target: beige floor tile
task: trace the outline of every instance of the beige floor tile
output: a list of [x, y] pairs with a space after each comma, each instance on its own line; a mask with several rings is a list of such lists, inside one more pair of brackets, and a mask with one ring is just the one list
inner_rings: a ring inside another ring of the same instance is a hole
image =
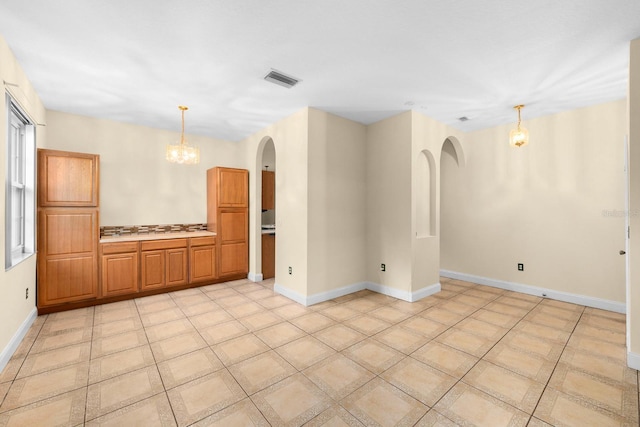
[[141, 316], [149, 315], [149, 314], [162, 311], [170, 310], [178, 308], [174, 301], [166, 294], [160, 294], [135, 300], [139, 312]]
[[472, 386], [502, 401], [512, 405], [528, 414], [532, 414], [539, 399], [544, 389], [544, 385], [533, 380], [493, 364], [480, 360], [465, 376], [462, 380], [467, 384]]
[[0, 373], [0, 384], [1, 384], [13, 381], [16, 377], [21, 367], [25, 360], [25, 357], [17, 357], [13, 356], [9, 361], [2, 371]]
[[596, 376], [603, 377], [621, 383], [634, 386], [633, 385], [638, 383], [637, 378], [637, 371], [626, 366], [626, 364], [615, 360], [593, 354], [582, 352], [574, 348], [565, 348], [559, 362], [561, 364], [566, 364], [575, 369], [584, 371]]
[[159, 311], [156, 311], [144, 314], [141, 314], [141, 320], [145, 327], [148, 327], [165, 323], [175, 320], [182, 319], [186, 317], [179, 307], [176, 306], [171, 308]]
[[556, 362], [559, 358], [563, 348], [562, 345], [518, 331], [512, 330], [498, 343], [501, 344], [506, 345], [519, 350], [544, 357], [548, 361]]
[[469, 295], [484, 299], [488, 302], [498, 298], [498, 297], [504, 293], [504, 291], [500, 289], [496, 288], [482, 287], [478, 287], [472, 288], [468, 290], [463, 293], [465, 295]]
[[399, 326], [405, 328], [421, 335], [428, 338], [433, 338], [445, 331], [448, 327], [445, 325], [424, 317], [420, 316], [414, 316], [400, 323]]
[[149, 425], [167, 427], [176, 426], [176, 424], [170, 404], [165, 393], [160, 393], [151, 397], [104, 415], [86, 423], [86, 427], [99, 427], [142, 426]]
[[92, 359], [98, 358], [110, 354], [137, 347], [148, 343], [144, 330], [138, 330], [124, 333], [103, 338], [94, 339], [92, 343], [91, 354]]
[[527, 425], [527, 427], [555, 427], [537, 418], [533, 417], [532, 417]]
[[126, 318], [121, 320], [106, 322], [94, 326], [93, 331], [93, 338], [103, 338], [109, 336], [131, 331], [139, 330], [143, 328], [143, 324], [138, 316]]
[[234, 286], [234, 290], [245, 295], [252, 292], [263, 290], [266, 289], [258, 283], [250, 282], [249, 283], [245, 283]]
[[346, 410], [338, 404], [334, 404], [307, 423], [306, 422], [305, 427], [361, 427], [364, 425]]
[[98, 417], [153, 396], [164, 391], [161, 379], [156, 366], [152, 366], [135, 371], [98, 383], [89, 386], [87, 390], [87, 397], [86, 420], [91, 420]]
[[467, 318], [455, 325], [455, 328], [471, 334], [485, 338], [493, 342], [496, 342], [504, 336], [508, 331], [508, 329], [473, 318]]
[[265, 343], [252, 334], [248, 334], [218, 344], [212, 347], [214, 351], [221, 361], [227, 366], [237, 363], [267, 351], [271, 349]]
[[320, 311], [320, 313], [336, 321], [341, 322], [345, 321], [361, 314], [360, 312], [347, 306], [343, 304], [337, 304], [333, 306]]
[[500, 343], [493, 348], [489, 352], [483, 359], [514, 372], [544, 384], [547, 382], [551, 375], [555, 366], [555, 361], [551, 361], [538, 354], [527, 351], [523, 349], [517, 349], [506, 344]]
[[433, 296], [441, 300], [447, 300], [460, 294], [460, 292], [453, 291], [451, 290], [444, 289], [439, 292], [435, 293]]
[[209, 416], [247, 397], [240, 386], [226, 369], [223, 369], [172, 389], [167, 392], [169, 399], [179, 426], [185, 426]]
[[429, 409], [421, 403], [380, 378], [376, 378], [346, 398], [342, 404], [347, 410], [362, 422], [367, 425], [394, 426], [413, 426]]
[[528, 301], [523, 299], [519, 297], [515, 298], [512, 296], [503, 295], [496, 299], [495, 302], [519, 308], [528, 310], [532, 310], [539, 303], [532, 301]]
[[368, 313], [380, 307], [381, 307], [381, 303], [371, 300], [363, 298], [359, 298], [349, 302], [345, 304], [350, 308], [359, 311], [363, 313]]
[[[584, 311], [585, 307], [580, 305], [575, 304], [556, 300], [545, 298], [540, 302], [540, 306], [546, 307], [550, 307], [559, 308], [564, 310], [573, 311], [580, 313]], [[517, 295], [522, 295], [521, 293]]]
[[291, 300], [281, 295], [275, 295], [270, 297], [256, 300], [259, 304], [265, 308], [270, 310], [284, 305], [290, 304]]
[[210, 300], [205, 294], [195, 288], [192, 288], [197, 290], [198, 292], [187, 295], [172, 295], [172, 297], [177, 306], [184, 310], [192, 307], [196, 307], [202, 304], [206, 304], [218, 306]]
[[89, 384], [93, 384], [102, 381], [130, 372], [150, 366], [155, 365], [155, 361], [149, 345], [141, 346], [95, 359], [90, 362], [89, 377]]
[[511, 328], [515, 325], [520, 321], [520, 317], [512, 316], [507, 314], [503, 314], [488, 310], [483, 308], [472, 314], [470, 317], [471, 318], [477, 319], [488, 323], [506, 328]]
[[464, 316], [441, 308], [439, 306], [435, 306], [421, 313], [419, 316], [429, 319], [448, 326], [451, 326], [455, 324], [464, 319]]
[[452, 302], [456, 302], [468, 305], [473, 307], [480, 308], [488, 304], [490, 300], [483, 298], [477, 297], [479, 296], [470, 295], [467, 293], [463, 293], [449, 299]]
[[606, 380], [601, 377], [596, 377], [586, 372], [577, 370], [567, 365], [559, 364], [556, 368], [549, 382], [548, 386], [563, 393], [576, 397], [591, 404], [621, 415], [626, 418], [638, 420], [638, 393], [637, 384], [632, 385]]
[[265, 312], [265, 308], [255, 302], [251, 301], [246, 303], [225, 308], [233, 317], [237, 319], [255, 314], [261, 312]]
[[54, 320], [50, 317], [46, 320], [40, 332], [39, 336], [53, 335], [61, 333], [63, 331], [68, 331], [78, 329], [91, 329], [93, 325], [93, 316], [75, 316], [77, 317], [61, 318]]
[[205, 329], [214, 326], [233, 320], [234, 320], [232, 316], [222, 309], [217, 309], [217, 310], [189, 317], [189, 319], [194, 326], [199, 330]]
[[215, 285], [206, 286], [202, 288], [203, 292], [208, 297], [215, 302], [227, 297], [242, 296], [231, 287], [228, 287], [223, 284], [213, 284]]
[[484, 309], [498, 313], [516, 317], [521, 318], [525, 316], [529, 311], [529, 309], [518, 307], [503, 303], [493, 301], [482, 308]]
[[384, 344], [373, 339], [366, 339], [342, 351], [343, 354], [375, 374], [380, 374], [406, 357], [403, 353], [399, 352]]
[[451, 300], [451, 299], [438, 305], [439, 308], [447, 310], [453, 312], [462, 316], [467, 316], [479, 309], [480, 308], [459, 302]]
[[316, 312], [312, 312], [295, 318], [290, 321], [293, 324], [306, 332], [310, 334], [317, 332], [328, 327], [336, 324], [335, 321], [321, 314]]
[[634, 426], [633, 421], [626, 419], [620, 415], [617, 415], [572, 396], [561, 393], [551, 388], [547, 388], [544, 393], [535, 411], [534, 416], [554, 426], [569, 426], [573, 427], [594, 426], [602, 427], [609, 426]]
[[525, 318], [516, 325], [513, 329], [514, 330], [550, 341], [558, 344], [565, 345], [572, 333], [562, 329], [544, 325], [530, 321]]
[[615, 332], [624, 334], [626, 330], [626, 319], [618, 317], [611, 318], [611, 317], [598, 316], [593, 314], [583, 314], [580, 320], [580, 323], [591, 326], [604, 329], [608, 329]]
[[151, 343], [151, 348], [157, 363], [185, 354], [201, 349], [207, 346], [207, 344], [197, 332], [191, 332], [169, 338], [168, 339]]
[[180, 306], [180, 308], [186, 316], [196, 316], [200, 314], [221, 310], [222, 308], [218, 305], [203, 295], [203, 296], [207, 301], [192, 305]]
[[410, 302], [401, 300], [391, 303], [389, 307], [408, 313], [412, 315], [416, 315], [420, 313], [430, 307], [438, 303], [438, 301], [434, 299], [430, 300], [425, 298], [425, 299], [413, 302]]
[[614, 359], [624, 363], [626, 360], [626, 346], [620, 345], [581, 335], [572, 335], [567, 344], [568, 348], [573, 348], [577, 350], [586, 352]]
[[529, 416], [523, 412], [491, 396], [461, 382], [459, 382], [435, 405], [434, 409], [448, 418], [461, 425], [468, 425], [492, 427], [509, 426], [526, 426]]
[[454, 327], [444, 332], [434, 340], [437, 341], [477, 357], [481, 357], [487, 353], [495, 343], [495, 341], [463, 331]]
[[84, 420], [86, 392], [83, 388], [50, 398], [6, 412], [0, 414], [0, 425], [5, 426], [58, 426], [67, 425], [71, 426], [82, 425]]
[[214, 345], [249, 333], [249, 330], [238, 321], [237, 320], [234, 320], [204, 329], [199, 331], [201, 335], [209, 345]]
[[240, 321], [243, 325], [251, 331], [256, 331], [282, 322], [284, 320], [279, 316], [270, 311], [262, 311], [255, 314], [240, 319]]
[[459, 425], [455, 423], [433, 409], [431, 409], [419, 422], [415, 424], [415, 427], [458, 427]]
[[225, 427], [232, 426], [255, 427], [270, 427], [270, 425], [251, 400], [247, 398], [199, 421], [192, 426], [197, 427]]
[[531, 322], [567, 332], [571, 332], [575, 327], [577, 323], [577, 320], [569, 320], [559, 317], [555, 315], [545, 313], [538, 310], [533, 310], [523, 319]]
[[253, 302], [252, 300], [234, 291], [233, 295], [226, 296], [218, 298], [212, 300], [222, 307], [227, 308]]
[[535, 312], [541, 313], [574, 322], [576, 322], [580, 319], [583, 312], [584, 306], [571, 305], [574, 307], [570, 308], [559, 307], [546, 303], [542, 303], [532, 310], [532, 313]]
[[478, 358], [435, 341], [431, 341], [410, 355], [414, 358], [442, 371], [456, 378], [461, 378], [477, 363]]
[[450, 282], [448, 283], [441, 283], [441, 290], [443, 291], [447, 291], [451, 292], [460, 293], [467, 291], [469, 288], [465, 286], [460, 285]]
[[362, 314], [355, 317], [349, 319], [343, 322], [343, 324], [364, 334], [368, 336], [373, 335], [391, 326], [392, 324], [384, 321], [375, 317], [366, 314]]
[[289, 342], [293, 341], [306, 335], [306, 333], [292, 324], [286, 321], [255, 332], [255, 335], [272, 348], [276, 348]]
[[101, 325], [106, 323], [110, 323], [122, 321], [128, 319], [141, 319], [134, 303], [131, 307], [127, 307], [116, 310], [96, 311], [94, 319], [94, 325], [96, 326]]
[[459, 380], [441, 371], [410, 357], [403, 360], [382, 374], [381, 377], [404, 392], [428, 406], [432, 406]]
[[406, 319], [412, 314], [389, 306], [383, 306], [372, 311], [367, 314], [378, 318], [382, 320], [387, 322], [396, 323]]
[[260, 288], [253, 291], [245, 293], [244, 295], [254, 301], [257, 301], [271, 297], [276, 295], [272, 289], [266, 289], [262, 287], [258, 287]]
[[328, 357], [335, 354], [335, 350], [325, 344], [312, 336], [305, 336], [280, 347], [274, 350], [284, 358], [298, 370], [303, 370]]
[[73, 365], [20, 379], [13, 382], [0, 408], [0, 412], [13, 409], [56, 396], [63, 393], [86, 387], [88, 379], [89, 362], [84, 362], [79, 364]]
[[12, 383], [10, 382], [6, 382], [4, 383], [0, 383], [0, 405], [1, 405]]
[[398, 351], [408, 355], [416, 350], [428, 342], [430, 338], [412, 331], [410, 329], [399, 326], [393, 326], [373, 336], [374, 339], [379, 341]]
[[193, 332], [197, 331], [196, 330], [190, 321], [186, 318], [180, 319], [145, 328], [146, 334], [150, 343], [164, 340], [176, 336]]
[[592, 326], [584, 322], [579, 322], [575, 329], [573, 333], [577, 335], [582, 335], [587, 336], [592, 338], [609, 342], [615, 344], [622, 345], [626, 345], [626, 334], [621, 332], [617, 332], [613, 330]]
[[591, 315], [595, 316], [604, 317], [617, 320], [624, 322], [626, 321], [626, 315], [623, 313], [619, 313], [611, 311], [589, 307], [585, 307], [583, 313], [586, 315]]
[[349, 358], [341, 354], [335, 354], [312, 366], [303, 371], [304, 375], [312, 381], [322, 390], [331, 397], [336, 400], [342, 399], [368, 382], [376, 376]]
[[368, 337], [363, 334], [355, 330], [341, 324], [336, 324], [320, 331], [314, 334], [315, 337], [339, 352], [340, 351], [363, 340]]
[[229, 367], [229, 371], [234, 377], [248, 395], [251, 395], [297, 372], [298, 371], [274, 351], [270, 351], [258, 355], [238, 363]]
[[273, 312], [284, 319], [289, 320], [307, 314], [311, 312], [311, 310], [298, 303], [290, 303], [279, 307], [273, 310]]
[[252, 396], [253, 402], [272, 425], [282, 427], [299, 426], [312, 419], [329, 407], [333, 404], [330, 398], [302, 374], [296, 374], [271, 386]]
[[37, 374], [55, 369], [88, 361], [90, 356], [91, 346], [90, 342], [83, 343], [31, 355], [27, 356], [16, 378], [17, 379]]
[[222, 369], [224, 366], [211, 349], [207, 348], [202, 349], [191, 352], [175, 358], [158, 363], [158, 369], [161, 375], [165, 389], [168, 390], [175, 387]]
[[76, 330], [64, 331], [62, 333], [49, 335], [36, 340], [30, 350], [28, 355], [31, 355], [72, 345], [87, 342], [91, 340], [93, 335], [91, 329], [74, 329]]
[[93, 317], [95, 312], [95, 308], [91, 306], [92, 307], [79, 308], [71, 310], [57, 312], [55, 313], [51, 313], [48, 318], [48, 321], [57, 322], [55, 321], [67, 320], [80, 317]]

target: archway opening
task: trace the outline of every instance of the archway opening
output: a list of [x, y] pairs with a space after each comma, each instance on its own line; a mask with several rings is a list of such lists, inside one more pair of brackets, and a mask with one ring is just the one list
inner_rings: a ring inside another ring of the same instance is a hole
[[416, 236], [419, 238], [432, 236], [436, 236], [436, 173], [435, 161], [431, 152], [427, 150], [423, 150], [419, 155], [417, 171], [418, 169], [416, 212]]
[[272, 139], [268, 137], [263, 144], [261, 158], [259, 162], [261, 173], [261, 186], [260, 209], [261, 249], [261, 267], [263, 280], [275, 278], [276, 241], [276, 158], [275, 145]]

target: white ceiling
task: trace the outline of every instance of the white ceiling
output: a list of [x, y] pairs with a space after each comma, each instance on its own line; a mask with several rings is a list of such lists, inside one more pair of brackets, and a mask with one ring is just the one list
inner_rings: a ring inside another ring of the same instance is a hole
[[[63, 0], [1, 0], [0, 5], [0, 34], [5, 38], [48, 109], [175, 130], [180, 128], [179, 103], [191, 107], [186, 116], [186, 132], [237, 141], [308, 105], [367, 124], [412, 108], [464, 132], [516, 121], [513, 106], [524, 102], [523, 119], [623, 98], [627, 92], [629, 41], [640, 36], [640, 0], [305, 0]], [[290, 90], [262, 79], [273, 68], [304, 80]], [[468, 122], [458, 122], [460, 116], [469, 117]]]

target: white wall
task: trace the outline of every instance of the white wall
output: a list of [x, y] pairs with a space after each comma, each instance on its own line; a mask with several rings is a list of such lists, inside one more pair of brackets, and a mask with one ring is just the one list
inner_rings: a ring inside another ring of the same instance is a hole
[[181, 133], [48, 110], [47, 115], [48, 148], [60, 150], [100, 154], [100, 224], [104, 226], [187, 223], [206, 223], [206, 170], [216, 166], [247, 168], [245, 160], [240, 154], [237, 143], [187, 134], [188, 143], [200, 147], [201, 162], [197, 165], [181, 165], [169, 163], [165, 158], [165, 145], [178, 143]]
[[315, 109], [309, 109], [308, 186], [308, 295], [318, 294], [357, 283], [362, 282], [365, 276], [366, 252], [366, 223], [367, 213], [365, 199], [366, 192], [365, 153], [366, 129], [364, 125]]
[[[35, 294], [36, 256], [32, 256], [8, 271], [0, 268], [0, 371], [19, 342], [17, 339], [21, 325], [29, 318], [35, 308]], [[2, 143], [0, 150], [0, 175], [4, 181], [6, 176], [7, 130], [7, 112], [5, 100], [5, 91], [9, 92], [33, 122], [41, 124], [46, 124], [45, 110], [41, 101], [3, 38], [0, 35], [0, 80], [10, 84], [5, 84], [0, 105], [0, 139]], [[3, 208], [0, 209], [0, 225], [2, 229], [0, 236], [0, 259], [4, 260], [5, 254], [5, 234], [4, 230], [5, 218], [4, 202], [5, 198], [5, 187], [3, 184], [0, 188], [0, 198]], [[43, 126], [36, 126], [36, 145], [42, 147], [46, 145], [47, 128]], [[29, 298], [25, 299], [25, 288], [29, 288]]]
[[[466, 167], [458, 168], [450, 157], [443, 159], [441, 179], [441, 263], [443, 269], [618, 302], [625, 302], [624, 258], [617, 253], [624, 248], [624, 216], [607, 216], [607, 212], [624, 210], [623, 142], [626, 131], [626, 104], [623, 100], [543, 117], [527, 120], [525, 108], [523, 125], [530, 131], [530, 144], [522, 148], [511, 148], [508, 143], [509, 125], [468, 133], [465, 138]], [[524, 263], [524, 272], [517, 271], [517, 263]]]

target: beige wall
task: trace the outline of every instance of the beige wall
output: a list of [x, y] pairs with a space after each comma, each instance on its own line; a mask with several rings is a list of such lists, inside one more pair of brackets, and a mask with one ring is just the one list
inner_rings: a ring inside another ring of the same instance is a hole
[[[624, 216], [606, 216], [607, 211], [624, 211], [624, 141], [626, 130], [626, 102], [623, 100], [528, 120], [525, 108], [523, 125], [530, 130], [531, 142], [524, 148], [511, 148], [508, 143], [508, 134], [513, 125], [502, 126], [466, 134], [465, 141], [466, 167], [459, 169], [449, 157], [443, 160], [441, 180], [441, 267], [447, 270], [619, 302], [625, 302], [625, 282], [624, 259], [617, 251], [624, 248]], [[524, 263], [524, 272], [517, 271], [517, 263]]]
[[[411, 130], [412, 112], [406, 112], [367, 126], [366, 157], [366, 243], [367, 249], [366, 280], [372, 282], [407, 292], [411, 289], [412, 258], [411, 237], [412, 228], [411, 219], [412, 196], [411, 191], [412, 174], [411, 170], [412, 138]], [[386, 272], [380, 272], [380, 263], [386, 264]]]
[[628, 118], [630, 154], [630, 210], [632, 214], [630, 218], [630, 227], [631, 233], [629, 244], [630, 279], [627, 304], [627, 323], [628, 351], [635, 353], [633, 368], [640, 369], [640, 213], [640, 85], [640, 39], [631, 41], [630, 50], [629, 91], [629, 114]]
[[[249, 230], [250, 234], [249, 267], [250, 274], [261, 274], [261, 174], [262, 156], [265, 144], [269, 138], [273, 140], [277, 165], [276, 184], [276, 283], [303, 296], [307, 296], [307, 179], [308, 169], [307, 158], [309, 109], [305, 108], [238, 143], [238, 148], [243, 156], [243, 162], [249, 170], [250, 212]], [[288, 266], [292, 266], [292, 275], [288, 274]]]
[[313, 295], [364, 281], [366, 257], [365, 252], [366, 230], [365, 223], [367, 216], [365, 201], [366, 176], [365, 171], [365, 156], [366, 126], [316, 109], [309, 109], [308, 186], [308, 281], [307, 295]]
[[236, 143], [200, 136], [186, 135], [187, 142], [200, 148], [201, 160], [199, 165], [180, 165], [167, 162], [165, 158], [166, 144], [175, 144], [180, 138], [180, 133], [107, 120], [93, 118], [54, 111], [47, 111], [48, 148], [69, 151], [100, 154], [100, 225], [125, 225], [191, 223], [206, 223], [206, 169], [217, 166], [246, 168], [245, 160], [240, 154]]
[[[20, 327], [35, 307], [35, 287], [36, 257], [32, 256], [8, 271], [0, 268], [0, 355], [5, 350]], [[5, 98], [5, 91], [9, 92], [33, 122], [45, 125], [45, 108], [4, 40], [0, 35], [0, 80], [5, 82], [2, 99], [0, 103], [0, 138], [2, 145], [0, 152], [0, 175], [4, 181], [6, 175], [7, 129], [7, 114]], [[0, 235], [0, 257], [4, 266], [5, 248], [5, 207], [0, 210], [0, 224], [2, 231]], [[36, 126], [36, 144], [43, 147], [46, 143], [46, 126]], [[5, 187], [3, 184], [0, 188], [0, 199], [4, 207]], [[25, 288], [29, 288], [29, 299], [25, 299]]]

